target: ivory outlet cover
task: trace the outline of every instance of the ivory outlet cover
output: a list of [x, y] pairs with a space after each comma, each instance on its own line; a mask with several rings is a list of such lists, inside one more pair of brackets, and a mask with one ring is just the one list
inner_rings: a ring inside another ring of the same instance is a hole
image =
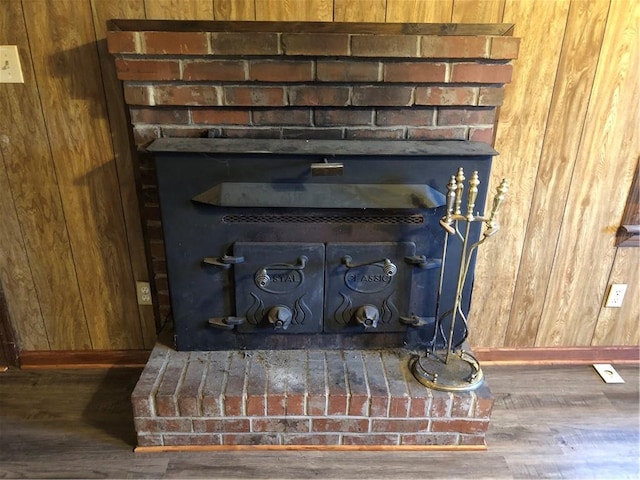
[[623, 379], [617, 372], [612, 365], [608, 364], [593, 364], [594, 368], [604, 381], [606, 383], [625, 383]]

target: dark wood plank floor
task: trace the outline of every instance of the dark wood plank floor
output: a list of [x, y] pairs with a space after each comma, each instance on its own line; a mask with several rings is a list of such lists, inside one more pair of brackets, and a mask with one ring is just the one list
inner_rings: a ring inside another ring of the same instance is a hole
[[618, 366], [617, 371], [625, 378], [626, 384], [604, 384], [590, 366], [536, 367], [508, 367], [488, 366], [483, 369], [496, 398], [491, 427], [487, 436], [488, 450], [481, 452], [212, 452], [132, 453], [135, 440], [129, 397], [140, 371], [136, 369], [31, 371], [10, 370], [0, 374], [0, 478], [314, 478], [375, 479], [441, 478], [490, 479], [531, 478], [608, 479], [639, 478], [639, 370], [637, 366]]

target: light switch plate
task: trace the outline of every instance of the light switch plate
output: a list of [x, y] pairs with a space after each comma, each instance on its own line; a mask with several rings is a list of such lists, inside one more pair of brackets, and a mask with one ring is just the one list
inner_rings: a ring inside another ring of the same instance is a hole
[[24, 79], [21, 67], [17, 45], [0, 45], [0, 83], [24, 83]]
[[608, 364], [593, 364], [594, 369], [595, 369], [604, 381], [606, 383], [625, 383], [623, 379], [617, 372], [612, 365]]

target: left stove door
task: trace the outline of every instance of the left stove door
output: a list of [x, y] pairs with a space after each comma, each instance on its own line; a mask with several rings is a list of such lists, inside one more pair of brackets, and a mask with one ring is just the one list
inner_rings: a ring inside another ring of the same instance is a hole
[[308, 333], [318, 333], [322, 331], [325, 258], [325, 245], [320, 243], [252, 242], [236, 242], [233, 247], [233, 256], [244, 257], [244, 262], [234, 266], [234, 274], [236, 315], [246, 319], [237, 329], [240, 333], [278, 333], [285, 334]]

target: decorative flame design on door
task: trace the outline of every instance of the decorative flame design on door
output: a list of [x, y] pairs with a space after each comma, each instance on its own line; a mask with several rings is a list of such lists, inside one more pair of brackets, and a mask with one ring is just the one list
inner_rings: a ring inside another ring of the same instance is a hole
[[398, 310], [391, 300], [393, 293], [391, 295], [383, 300], [380, 315], [380, 322], [385, 323], [390, 323], [393, 318], [399, 318], [400, 315]]
[[341, 292], [339, 292], [343, 299], [340, 305], [334, 313], [334, 318], [336, 322], [342, 325], [346, 325], [350, 322], [351, 318], [351, 314], [352, 302], [348, 296]]
[[261, 322], [265, 315], [264, 304], [260, 298], [252, 292], [250, 294], [253, 298], [253, 302], [246, 315], [247, 321], [248, 322], [254, 325], [257, 325]]
[[304, 295], [295, 301], [294, 306], [294, 315], [292, 321], [295, 324], [300, 325], [304, 324], [306, 319], [310, 321], [312, 320], [313, 316], [312, 312], [303, 299]]

